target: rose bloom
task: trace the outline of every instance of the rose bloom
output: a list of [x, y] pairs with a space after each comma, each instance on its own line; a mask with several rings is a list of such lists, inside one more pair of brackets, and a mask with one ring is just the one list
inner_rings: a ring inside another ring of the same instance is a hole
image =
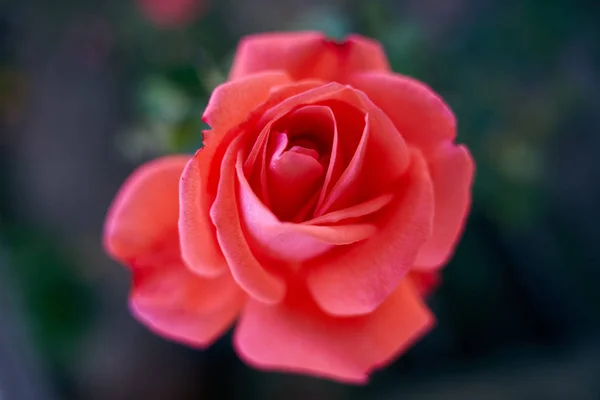
[[421, 82], [392, 72], [379, 43], [354, 34], [340, 44], [326, 39], [321, 33], [263, 33], [244, 38], [238, 47], [228, 81], [215, 89], [202, 118], [212, 127], [205, 134], [204, 147], [192, 155], [167, 156], [141, 166], [123, 185], [107, 216], [104, 239], [107, 253], [130, 268], [134, 279], [130, 300], [132, 313], [151, 330], [167, 338], [196, 347], [207, 347], [237, 321], [233, 342], [239, 357], [256, 368], [308, 374], [351, 383], [365, 383], [370, 372], [389, 363], [430, 329], [435, 321], [422, 298], [437, 283], [439, 269], [447, 262], [461, 232], [470, 204], [474, 165], [467, 148], [454, 144], [457, 129], [454, 115], [441, 98]]
[[185, 27], [190, 24], [203, 13], [207, 5], [207, 0], [136, 0], [139, 9], [146, 19], [156, 27], [162, 29], [172, 29]]

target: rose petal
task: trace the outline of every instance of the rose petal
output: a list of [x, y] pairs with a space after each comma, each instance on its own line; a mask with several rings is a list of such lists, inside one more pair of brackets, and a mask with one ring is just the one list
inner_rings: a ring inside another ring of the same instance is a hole
[[327, 107], [331, 116], [333, 123], [333, 133], [328, 167], [325, 176], [321, 190], [316, 200], [316, 208], [324, 201], [325, 197], [331, 190], [343, 172], [345, 162], [339, 138], [339, 133], [337, 121], [335, 115], [330, 107]]
[[341, 205], [343, 201], [352, 198], [360, 188], [358, 181], [358, 176], [363, 167], [366, 152], [370, 134], [369, 119], [368, 115], [365, 116], [364, 130], [360, 142], [359, 142], [354, 154], [339, 179], [335, 184], [328, 195], [323, 197], [323, 204], [317, 204], [317, 208], [314, 214], [318, 216], [331, 209], [335, 205]]
[[243, 303], [244, 295], [228, 273], [216, 279], [202, 279], [188, 270], [181, 259], [177, 229], [178, 209], [178, 186], [180, 177], [189, 156], [169, 156], [152, 161], [137, 169], [124, 184], [109, 212], [105, 230], [105, 243], [107, 250], [112, 256], [131, 267], [133, 274], [133, 287], [130, 298], [131, 307], [136, 317], [154, 331], [174, 340], [183, 341], [194, 346], [206, 346], [231, 325]]
[[297, 109], [286, 115], [273, 126], [269, 141], [269, 165], [266, 169], [269, 179], [270, 202], [269, 207], [280, 219], [288, 221], [294, 217], [323, 182], [324, 175], [328, 173], [332, 166], [327, 163], [328, 157], [323, 155], [331, 154], [337, 138], [337, 133], [335, 117], [331, 109], [326, 106], [307, 105]]
[[146, 253], [155, 245], [171, 235], [177, 235], [178, 203], [178, 186], [179, 178], [190, 156], [180, 155], [163, 157], [145, 164], [132, 173], [123, 185], [112, 204], [106, 218], [104, 230], [104, 247], [111, 256], [122, 262], [127, 262]]
[[209, 216], [209, 211], [214, 198], [208, 188], [208, 183], [211, 163], [218, 144], [213, 144], [209, 141], [205, 141], [205, 146], [194, 155], [185, 168], [180, 181], [179, 194], [179, 199], [181, 206], [179, 216], [179, 231], [182, 257], [188, 267], [197, 274], [208, 277], [214, 277], [227, 272], [228, 266], [216, 238], [216, 230]]
[[291, 221], [297, 223], [302, 223], [310, 219], [310, 218], [314, 213], [320, 194], [320, 191], [315, 191], [311, 197], [307, 201]]
[[[320, 103], [327, 100], [346, 100], [349, 96], [353, 96], [354, 92], [351, 88], [332, 82], [316, 86], [314, 82], [305, 84], [291, 85], [287, 88], [282, 88], [271, 95], [274, 101], [270, 98], [268, 102], [271, 106], [264, 111], [261, 119], [265, 126], [268, 122], [279, 120], [295, 109], [301, 106], [306, 106]], [[296, 88], [307, 89], [300, 92]]]
[[410, 163], [410, 155], [407, 144], [394, 125], [389, 117], [363, 93], [359, 91], [355, 91], [360, 102], [360, 107], [365, 110], [369, 122], [370, 138], [365, 160], [366, 169], [359, 179], [364, 192], [371, 196], [388, 190], [390, 185], [405, 173]]
[[245, 174], [248, 176], [252, 186], [260, 198], [263, 203], [270, 207], [271, 205], [271, 200], [269, 195], [268, 176], [268, 171], [267, 167], [268, 155], [267, 153], [269, 140], [273, 125], [277, 121], [270, 121], [262, 130], [255, 141], [249, 155], [246, 159], [244, 165]]
[[282, 303], [275, 305], [266, 305], [251, 300], [244, 310], [234, 334], [234, 345], [239, 356], [255, 368], [309, 374], [350, 383], [365, 383], [370, 372], [390, 362], [430, 329], [435, 320], [407, 279], [400, 284], [380, 307], [368, 315], [345, 318], [329, 316], [319, 309], [310, 299], [306, 293], [294, 297], [290, 296]]
[[[244, 164], [244, 169], [246, 176], [254, 176], [256, 173], [257, 165], [261, 168], [260, 179], [266, 181], [266, 170], [265, 166], [266, 160], [266, 151], [269, 135], [277, 119], [270, 118], [264, 125], [260, 133], [257, 137]], [[311, 80], [313, 81], [306, 81], [273, 87], [271, 90], [269, 98], [261, 108], [261, 111], [266, 111], [278, 105], [285, 100], [296, 96], [304, 92], [323, 86], [323, 82]], [[269, 199], [262, 198], [263, 202]], [[280, 117], [286, 113], [281, 113]]]
[[242, 229], [236, 197], [236, 178], [235, 174], [236, 158], [243, 136], [238, 136], [228, 147], [221, 165], [221, 174], [216, 198], [210, 210], [210, 215], [216, 228], [217, 238], [225, 258], [235, 279], [246, 292], [256, 299], [268, 303], [276, 303], [282, 299], [286, 289], [284, 281], [278, 277], [271, 274], [265, 270], [252, 253]]
[[271, 257], [283, 259], [288, 262], [301, 262], [320, 254], [330, 249], [335, 245], [350, 244], [367, 238], [375, 234], [375, 226], [368, 224], [349, 224], [332, 227], [307, 225], [282, 222], [268, 209], [262, 204], [250, 187], [243, 173], [242, 161], [240, 157], [236, 165], [239, 188], [240, 212], [249, 234], [257, 243], [263, 252]]
[[423, 270], [429, 270], [437, 268], [443, 265], [451, 255], [463, 229], [470, 205], [471, 199], [471, 190], [474, 173], [474, 163], [467, 148], [463, 146], [456, 146], [448, 142], [438, 148], [438, 149], [430, 160], [430, 172], [434, 190], [435, 206], [432, 236], [423, 246], [419, 252], [416, 262], [416, 268]]
[[213, 128], [225, 132], [238, 125], [249, 117], [252, 111], [260, 104], [267, 99], [272, 88], [292, 82], [284, 71], [267, 71], [244, 77], [241, 79], [224, 83], [218, 86], [212, 93], [208, 104], [203, 116], [203, 120]]
[[175, 341], [187, 344], [188, 346], [204, 348], [210, 345], [232, 325], [244, 303], [243, 296], [236, 295], [220, 310], [207, 313], [200, 313], [192, 309], [181, 309], [173, 307], [156, 307], [139, 304], [132, 300], [130, 304], [131, 311], [139, 321], [145, 324], [149, 329], [157, 334]]
[[[355, 108], [363, 111], [365, 120], [364, 127], [352, 159], [337, 183], [322, 203], [318, 205], [315, 215], [319, 216], [330, 211], [340, 210], [365, 200], [365, 194], [369, 196], [378, 195], [386, 191], [406, 170], [409, 158], [407, 145], [389, 118], [363, 93], [352, 89], [353, 96], [347, 95], [344, 100]], [[348, 140], [345, 133], [349, 131], [348, 125], [343, 130], [345, 138], [344, 143]], [[341, 118], [348, 119], [350, 115], [347, 111]], [[356, 121], [351, 125], [358, 126]], [[348, 152], [347, 146], [344, 151]], [[385, 164], [385, 168], [380, 167]]]
[[355, 72], [376, 70], [389, 71], [389, 64], [381, 46], [378, 42], [358, 35], [351, 35], [343, 43], [335, 43], [326, 39], [322, 33], [316, 32], [301, 32], [299, 33], [269, 33], [246, 36], [239, 44], [230, 73], [229, 78], [234, 80], [250, 74], [267, 70], [284, 70], [295, 80], [314, 78], [330, 81], [344, 82], [347, 75]]
[[361, 203], [341, 210], [335, 211], [316, 217], [304, 222], [304, 224], [314, 225], [338, 223], [342, 221], [353, 220], [372, 214], [380, 210], [392, 201], [394, 197], [392, 193], [386, 193]]
[[453, 113], [441, 98], [428, 86], [416, 80], [399, 74], [389, 73], [367, 72], [353, 75], [350, 79], [351, 85], [366, 93], [370, 99], [385, 112], [408, 143], [419, 147], [427, 154], [443, 141], [448, 140], [452, 141], [456, 135], [456, 121]]
[[271, 138], [279, 141], [268, 168], [268, 178], [271, 203], [271, 209], [281, 220], [288, 220], [293, 217], [316, 189], [324, 173], [323, 168], [318, 159], [318, 153], [314, 155], [306, 154], [301, 151], [285, 150], [288, 145], [286, 134], [280, 133], [279, 139]]
[[295, 110], [286, 116], [280, 123], [280, 128], [284, 130], [293, 143], [295, 139], [309, 143], [306, 141], [315, 140], [313, 148], [319, 152], [331, 152], [331, 147], [333, 139], [336, 122], [335, 117], [330, 107], [322, 105], [306, 105]]
[[387, 213], [380, 217], [381, 225], [376, 233], [370, 239], [339, 251], [335, 250], [313, 261], [308, 271], [308, 286], [320, 307], [327, 312], [336, 315], [357, 315], [372, 312], [392, 291], [413, 265], [419, 248], [430, 237], [433, 215], [433, 189], [424, 159], [417, 150], [412, 155], [412, 162], [406, 175], [400, 183], [396, 203], [389, 204]]
[[153, 331], [165, 337], [197, 347], [208, 346], [226, 330], [230, 327], [245, 302], [245, 296], [229, 273], [214, 279], [205, 279], [194, 274], [187, 269], [180, 258], [178, 242], [174, 241], [167, 247], [168, 258], [161, 254], [155, 254], [146, 258], [144, 263], [136, 263], [133, 278], [134, 285], [130, 298], [130, 307], [135, 316]]

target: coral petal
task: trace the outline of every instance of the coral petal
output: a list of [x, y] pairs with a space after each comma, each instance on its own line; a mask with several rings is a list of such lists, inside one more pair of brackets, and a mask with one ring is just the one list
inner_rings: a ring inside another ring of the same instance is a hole
[[401, 134], [409, 144], [417, 146], [427, 154], [437, 147], [442, 141], [455, 139], [456, 133], [456, 121], [453, 113], [441, 98], [431, 89], [427, 85], [409, 77], [392, 73], [365, 72], [353, 75], [351, 79], [351, 85], [366, 93], [369, 98], [386, 113]]
[[218, 240], [225, 258], [235, 279], [246, 292], [256, 299], [268, 303], [275, 303], [281, 300], [285, 292], [285, 284], [283, 280], [265, 270], [253, 254], [242, 228], [236, 192], [236, 158], [242, 137], [237, 137], [230, 145], [227, 150], [221, 166], [221, 175], [216, 198], [210, 210], [210, 215], [216, 228]]
[[418, 250], [430, 236], [433, 216], [433, 189], [424, 159], [416, 150], [412, 156], [413, 161], [401, 183], [396, 202], [388, 205], [387, 213], [380, 217], [381, 225], [376, 233], [368, 240], [355, 244], [349, 248], [331, 252], [314, 261], [308, 272], [308, 286], [320, 307], [327, 312], [336, 315], [356, 315], [369, 313], [379, 306], [394, 289], [398, 283], [413, 266]]
[[178, 182], [184, 168], [190, 157], [182, 155], [164, 157], [147, 163], [135, 170], [122, 186], [108, 212], [104, 229], [104, 247], [111, 256], [120, 261], [126, 262], [148, 252], [148, 249], [163, 241], [169, 235], [177, 235], [178, 203]]
[[319, 32], [298, 32], [294, 33], [271, 33], [252, 35], [245, 37], [238, 46], [229, 77], [234, 80], [253, 73], [269, 70], [284, 70], [295, 80], [314, 78], [330, 81], [344, 82], [347, 75], [361, 71], [389, 71], [389, 64], [381, 46], [378, 42], [358, 35], [351, 35], [344, 42], [338, 43], [328, 40]]
[[203, 115], [203, 120], [213, 128], [225, 132], [241, 123], [247, 119], [255, 108], [268, 98], [272, 88], [286, 84], [291, 82], [288, 76], [282, 71], [267, 71], [247, 76], [241, 79], [224, 83], [220, 85], [213, 91], [206, 109]]
[[244, 310], [234, 334], [234, 344], [240, 357], [256, 368], [267, 370], [286, 371], [313, 375], [350, 383], [366, 383], [370, 372], [387, 364], [420, 338], [434, 323], [433, 317], [409, 281], [405, 279], [376, 310], [365, 316], [341, 318], [325, 314], [315, 303], [301, 296], [290, 296], [282, 303], [275, 305], [266, 305], [252, 300]]
[[348, 244], [367, 239], [375, 233], [376, 227], [370, 224], [349, 224], [337, 226], [319, 226], [282, 222], [261, 202], [251, 188], [243, 174], [242, 160], [238, 158], [237, 169], [237, 174], [239, 186], [240, 213], [249, 234], [261, 249], [271, 257], [278, 258], [294, 263], [302, 262], [330, 250], [335, 245]]
[[190, 269], [202, 276], [214, 277], [226, 272], [228, 268], [227, 264], [217, 241], [215, 228], [209, 216], [209, 212], [212, 201], [207, 189], [208, 173], [208, 166], [211, 162], [215, 146], [207, 145], [196, 153], [186, 166], [181, 178], [179, 192], [181, 205], [179, 219], [179, 231], [181, 243], [181, 252], [183, 259]]
[[135, 316], [153, 331], [165, 337], [197, 347], [203, 347], [210, 344], [230, 327], [245, 302], [246, 297], [229, 273], [214, 279], [208, 279], [197, 276], [186, 268], [176, 251], [175, 257], [169, 261], [163, 258], [158, 266], [142, 265], [134, 271], [134, 286], [130, 299], [130, 307]]
[[474, 173], [474, 163], [467, 148], [463, 146], [456, 146], [448, 142], [438, 148], [438, 149], [430, 160], [430, 173], [434, 188], [435, 206], [432, 236], [421, 249], [416, 261], [417, 269], [426, 270], [434, 269], [443, 265], [451, 255], [462, 231], [470, 207], [472, 186]]

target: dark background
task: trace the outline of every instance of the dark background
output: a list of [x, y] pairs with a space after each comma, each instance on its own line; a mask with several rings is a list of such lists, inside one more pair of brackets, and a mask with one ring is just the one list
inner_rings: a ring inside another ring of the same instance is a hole
[[[157, 23], [136, 0], [16, 0], [0, 2], [0, 400], [85, 399], [333, 399], [488, 399], [600, 399], [600, 159], [600, 2], [572, 0], [410, 0], [406, 1], [202, 0], [189, 25]], [[367, 387], [346, 386], [317, 379], [251, 370], [236, 358], [227, 335], [205, 352], [192, 350], [154, 336], [132, 318], [127, 309], [128, 271], [107, 258], [100, 244], [105, 211], [124, 178], [141, 162], [169, 152], [189, 151], [199, 145], [200, 116], [210, 90], [225, 78], [236, 42], [247, 32], [308, 29], [319, 29], [336, 38], [355, 31], [381, 40], [395, 70], [426, 81], [448, 101], [459, 119], [459, 141], [469, 145], [477, 164], [473, 209], [462, 242], [443, 274], [444, 285], [428, 300], [439, 320], [435, 330], [392, 366], [375, 374]]]

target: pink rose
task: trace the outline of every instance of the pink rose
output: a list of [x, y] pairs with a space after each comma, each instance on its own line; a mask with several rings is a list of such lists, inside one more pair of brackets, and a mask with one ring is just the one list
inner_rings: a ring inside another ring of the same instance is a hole
[[235, 349], [244, 360], [257, 368], [304, 373], [347, 382], [365, 382], [370, 372], [390, 362], [430, 329], [434, 321], [421, 296], [437, 284], [439, 269], [448, 261], [461, 232], [470, 204], [474, 165], [466, 147], [455, 144], [456, 126], [454, 115], [442, 99], [423, 83], [392, 72], [379, 43], [356, 35], [339, 44], [311, 32], [266, 34], [245, 37], [237, 50], [229, 81], [215, 89], [203, 117], [212, 129], [205, 133], [205, 146], [193, 156], [168, 156], [140, 167], [125, 183], [108, 213], [104, 246], [113, 257], [132, 268], [131, 308], [138, 319], [162, 336], [197, 347], [207, 346], [238, 320], [234, 337]]

